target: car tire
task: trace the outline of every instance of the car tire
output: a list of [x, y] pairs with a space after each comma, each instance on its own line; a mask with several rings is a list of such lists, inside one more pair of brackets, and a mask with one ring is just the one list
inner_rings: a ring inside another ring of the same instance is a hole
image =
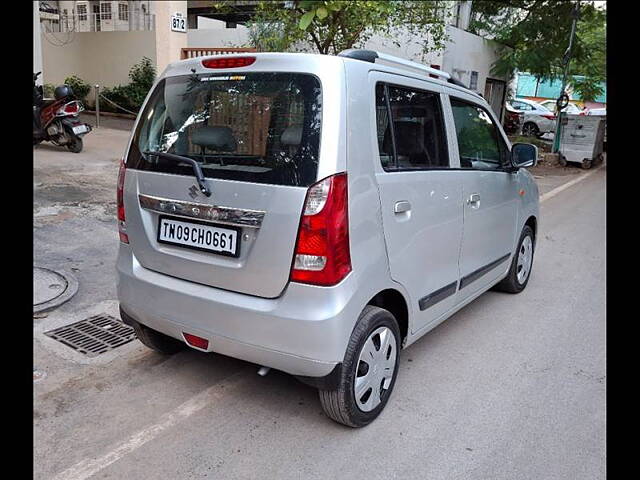
[[589, 169], [592, 167], [592, 163], [593, 163], [591, 159], [584, 159], [581, 165], [582, 169], [588, 170]]
[[[362, 427], [372, 422], [386, 406], [394, 387], [399, 366], [400, 332], [396, 319], [388, 310], [368, 305], [362, 312], [354, 328], [348, 343], [337, 388], [330, 390], [319, 390], [320, 403], [326, 415], [337, 422], [350, 427]], [[362, 385], [360, 392], [356, 393], [356, 380]], [[364, 355], [369, 354], [366, 359], [372, 358], [373, 362], [366, 363]]]
[[528, 137], [533, 136], [537, 137], [540, 133], [539, 129], [535, 123], [531, 122], [527, 122], [523, 125], [522, 130], [522, 135]]
[[157, 352], [167, 355], [171, 355], [177, 353], [185, 348], [185, 344], [182, 342], [136, 322], [133, 326], [138, 339], [147, 347]]
[[560, 166], [565, 167], [567, 166], [567, 160], [565, 156], [561, 154], [560, 154], [558, 162]]
[[[510, 268], [506, 277], [499, 283], [495, 287], [496, 290], [510, 293], [519, 293], [524, 290], [529, 280], [533, 263], [535, 247], [535, 238], [531, 226], [525, 225], [522, 231], [518, 244], [518, 248], [513, 256]], [[526, 273], [523, 275], [519, 275], [526, 266]]]

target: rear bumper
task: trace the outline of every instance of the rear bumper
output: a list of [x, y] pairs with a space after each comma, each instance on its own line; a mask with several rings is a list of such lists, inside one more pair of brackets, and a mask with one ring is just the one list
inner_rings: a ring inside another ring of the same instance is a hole
[[268, 299], [222, 290], [172, 277], [149, 270], [140, 265], [128, 245], [121, 244], [117, 264], [117, 291], [122, 310], [135, 321], [184, 342], [183, 332], [209, 339], [209, 346], [207, 350], [277, 369], [294, 375], [316, 377], [328, 376], [342, 360], [354, 321], [358, 314], [358, 307], [351, 302], [353, 286], [349, 276], [335, 288], [317, 287], [291, 283], [280, 298]]

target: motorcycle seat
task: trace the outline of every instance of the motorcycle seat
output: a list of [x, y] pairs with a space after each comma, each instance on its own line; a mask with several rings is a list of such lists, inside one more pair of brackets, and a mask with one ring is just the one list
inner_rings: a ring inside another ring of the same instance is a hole
[[50, 105], [56, 102], [56, 99], [52, 98], [48, 99], [43, 99], [41, 105], [41, 107], [45, 107]]

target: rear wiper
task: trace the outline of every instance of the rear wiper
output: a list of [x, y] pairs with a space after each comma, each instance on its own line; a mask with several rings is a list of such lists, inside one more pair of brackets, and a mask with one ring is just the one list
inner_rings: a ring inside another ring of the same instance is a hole
[[154, 151], [144, 151], [143, 153], [146, 155], [152, 155], [160, 157], [167, 160], [171, 160], [177, 162], [185, 162], [191, 164], [196, 178], [201, 191], [206, 197], [211, 197], [211, 192], [207, 185], [206, 185], [204, 176], [198, 162], [190, 158], [178, 155], [168, 153], [164, 152]]

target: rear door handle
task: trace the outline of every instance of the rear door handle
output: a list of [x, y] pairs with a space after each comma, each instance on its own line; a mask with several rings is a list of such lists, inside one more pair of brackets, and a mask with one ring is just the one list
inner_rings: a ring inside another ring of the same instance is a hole
[[406, 201], [399, 201], [395, 203], [394, 208], [394, 214], [398, 214], [410, 211], [411, 210], [411, 206], [410, 202]]
[[471, 206], [471, 208], [477, 209], [480, 205], [480, 195], [476, 193], [472, 194], [471, 194], [467, 200], [467, 204]]

